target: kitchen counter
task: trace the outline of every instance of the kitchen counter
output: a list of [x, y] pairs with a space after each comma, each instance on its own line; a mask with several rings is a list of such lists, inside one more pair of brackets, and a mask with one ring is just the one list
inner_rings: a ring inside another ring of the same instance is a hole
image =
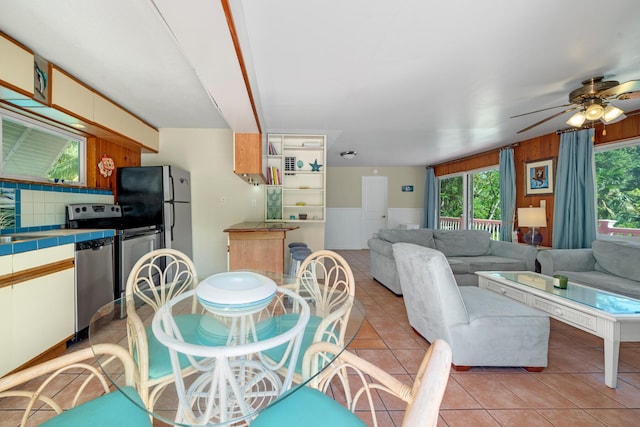
[[243, 232], [266, 231], [289, 231], [294, 230], [300, 227], [289, 224], [285, 222], [243, 222], [231, 226], [224, 230], [224, 232]]
[[8, 242], [0, 242], [0, 256], [36, 250], [45, 248], [101, 238], [106, 237], [111, 237], [115, 235], [115, 231], [107, 229], [52, 229], [19, 233], [4, 234], [0, 235], [0, 239], [11, 236], [13, 239]]
[[229, 271], [243, 269], [264, 270], [279, 273], [284, 273], [284, 243], [287, 231], [298, 229], [300, 227], [284, 222], [243, 222], [228, 227], [223, 231], [229, 233]]

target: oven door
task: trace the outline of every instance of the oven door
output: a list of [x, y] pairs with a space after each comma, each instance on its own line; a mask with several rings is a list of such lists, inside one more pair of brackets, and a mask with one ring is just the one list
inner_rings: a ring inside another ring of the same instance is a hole
[[120, 240], [118, 246], [118, 278], [119, 288], [116, 295], [116, 298], [124, 297], [127, 279], [135, 263], [144, 255], [156, 249], [162, 248], [162, 235], [160, 229], [155, 229], [136, 232], [125, 232], [120, 235]]

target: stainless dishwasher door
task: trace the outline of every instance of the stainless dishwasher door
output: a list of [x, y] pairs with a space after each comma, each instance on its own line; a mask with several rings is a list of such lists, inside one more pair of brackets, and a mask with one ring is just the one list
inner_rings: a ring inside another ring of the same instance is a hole
[[76, 298], [75, 302], [76, 312], [76, 337], [87, 328], [92, 317], [98, 309], [114, 299], [114, 237], [104, 238], [76, 243], [75, 261], [76, 281]]

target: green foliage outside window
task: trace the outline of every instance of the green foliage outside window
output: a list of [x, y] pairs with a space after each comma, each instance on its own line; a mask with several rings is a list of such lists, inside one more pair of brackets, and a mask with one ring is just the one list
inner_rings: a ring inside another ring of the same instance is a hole
[[78, 161], [79, 153], [79, 145], [78, 141], [69, 141], [69, 142], [55, 163], [47, 173], [47, 177], [50, 179], [58, 179], [71, 182], [75, 181], [79, 181], [79, 165]]
[[[473, 181], [473, 217], [476, 219], [497, 220], [501, 220], [500, 203], [500, 195], [499, 170], [489, 170], [472, 174], [468, 177]], [[449, 217], [460, 218], [463, 213], [463, 176], [457, 176], [453, 177], [440, 179], [440, 217]]]
[[616, 220], [615, 227], [630, 228], [640, 228], [640, 145], [626, 147], [595, 153], [597, 200], [598, 219]]

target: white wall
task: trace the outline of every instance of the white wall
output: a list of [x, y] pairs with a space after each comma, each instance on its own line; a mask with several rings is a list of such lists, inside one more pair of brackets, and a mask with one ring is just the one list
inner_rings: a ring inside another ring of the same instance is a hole
[[168, 128], [160, 130], [160, 152], [156, 154], [142, 154], [142, 165], [153, 165], [170, 164], [178, 166], [191, 172], [192, 190], [193, 258], [199, 276], [204, 277], [220, 272], [227, 271], [227, 234], [223, 230], [231, 225], [245, 221], [262, 221], [264, 217], [264, 204], [263, 187], [256, 187], [249, 185], [233, 174], [233, 132], [229, 129], [183, 129]]

